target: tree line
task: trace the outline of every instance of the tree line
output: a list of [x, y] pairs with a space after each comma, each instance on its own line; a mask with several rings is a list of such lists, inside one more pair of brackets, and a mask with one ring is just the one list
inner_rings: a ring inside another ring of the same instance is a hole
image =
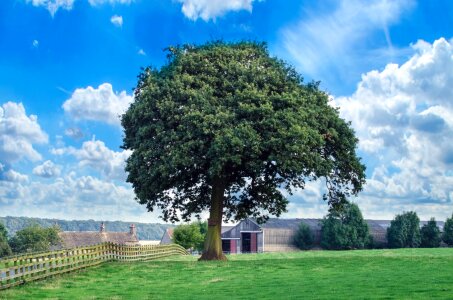
[[[0, 217], [0, 221], [5, 225], [9, 235], [12, 236], [16, 234], [16, 232], [32, 225], [36, 224], [46, 228], [58, 225], [62, 231], [98, 231], [101, 221], [91, 220], [70, 220], [52, 219], [40, 218], [14, 217], [9, 216], [5, 217]], [[137, 229], [137, 233], [139, 240], [160, 240], [166, 229], [174, 226], [169, 224], [149, 223], [134, 223]], [[116, 232], [128, 232], [129, 230], [130, 222], [116, 221], [104, 221], [107, 231]]]
[[[378, 248], [386, 245], [380, 245], [374, 241], [370, 233], [368, 224], [365, 221], [357, 204], [352, 203], [348, 203], [341, 212], [333, 211], [321, 220], [321, 247], [325, 249], [336, 250]], [[429, 248], [440, 247], [442, 242], [449, 246], [453, 246], [453, 215], [445, 221], [442, 233], [437, 224], [435, 218], [431, 218], [427, 223], [420, 227], [420, 220], [415, 211], [409, 211], [395, 216], [387, 230], [386, 234], [387, 242], [387, 247], [392, 248], [418, 248], [416, 247]], [[297, 232], [294, 238], [294, 244], [301, 249], [311, 249], [314, 245], [314, 235], [308, 225], [301, 223]]]

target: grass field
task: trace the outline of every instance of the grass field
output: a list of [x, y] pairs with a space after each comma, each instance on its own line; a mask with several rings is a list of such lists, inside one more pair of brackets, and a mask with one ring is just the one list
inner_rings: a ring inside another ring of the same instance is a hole
[[109, 263], [84, 271], [25, 285], [0, 292], [0, 299], [303, 299], [320, 299], [324, 298], [337, 299], [352, 298], [367, 299], [371, 298], [390, 299], [453, 299], [453, 248], [432, 249], [365, 250], [361, 251], [310, 251], [290, 253], [266, 254], [249, 254], [229, 256], [229, 262], [197, 262], [195, 257], [187, 256], [173, 257], [158, 261], [134, 263]]

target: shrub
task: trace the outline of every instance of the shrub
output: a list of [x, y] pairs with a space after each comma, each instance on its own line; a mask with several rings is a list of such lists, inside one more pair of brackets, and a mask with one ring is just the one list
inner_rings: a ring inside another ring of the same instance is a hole
[[313, 234], [310, 229], [308, 225], [302, 222], [299, 226], [299, 227], [294, 237], [294, 245], [300, 249], [305, 250], [309, 249], [312, 247], [314, 239]]
[[394, 220], [392, 220], [390, 226], [387, 230], [387, 234], [388, 246], [391, 248], [407, 248], [405, 247], [415, 248], [420, 246], [421, 242], [420, 227], [419, 229], [420, 220], [415, 212], [407, 212], [396, 216]]
[[441, 234], [436, 222], [434, 218], [431, 218], [429, 222], [422, 227], [420, 231], [421, 233], [421, 247], [430, 248], [440, 247], [441, 238]]
[[445, 243], [450, 246], [453, 246], [453, 215], [452, 213], [452, 217], [448, 218], [447, 219], [444, 225], [442, 238]]
[[202, 225], [204, 223], [195, 222], [190, 224], [183, 224], [178, 226], [174, 229], [173, 236], [173, 242], [180, 245], [186, 249], [190, 249], [203, 250], [204, 235], [200, 232], [206, 227]]
[[372, 240], [369, 231], [368, 225], [363, 218], [359, 208], [356, 204], [351, 203], [347, 203], [342, 211], [329, 213], [321, 222], [321, 246], [326, 249], [361, 249], [371, 246]]

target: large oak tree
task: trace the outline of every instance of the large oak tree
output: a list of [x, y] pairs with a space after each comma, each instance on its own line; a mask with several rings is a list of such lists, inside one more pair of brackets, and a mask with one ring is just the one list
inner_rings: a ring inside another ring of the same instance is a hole
[[251, 215], [263, 222], [270, 214], [277, 216], [286, 211], [288, 201], [281, 192], [286, 189], [290, 195], [294, 188], [303, 189], [307, 181], [322, 179], [327, 185], [325, 198], [332, 209], [340, 208], [349, 195], [359, 193], [365, 180], [364, 167], [355, 152], [357, 140], [349, 124], [339, 117], [338, 110], [329, 105], [329, 96], [319, 89], [316, 83], [305, 84], [295, 69], [281, 60], [270, 56], [265, 44], [250, 42], [229, 43], [215, 42], [199, 46], [188, 45], [168, 48], [168, 62], [159, 69], [145, 68], [139, 76], [134, 101], [121, 119], [125, 134], [123, 148], [133, 150], [127, 162], [128, 182], [132, 183], [138, 202], [145, 205], [149, 211], [159, 208], [165, 221], [189, 220], [191, 216], [200, 216], [203, 211], [209, 210], [208, 230], [202, 259], [226, 259], [222, 253], [220, 236], [222, 220], [234, 219], [239, 220]]

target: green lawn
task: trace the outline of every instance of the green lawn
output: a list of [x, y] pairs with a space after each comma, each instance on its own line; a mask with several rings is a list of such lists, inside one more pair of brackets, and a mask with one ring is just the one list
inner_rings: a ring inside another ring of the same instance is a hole
[[283, 299], [340, 298], [431, 299], [436, 298], [453, 299], [453, 249], [433, 249], [366, 250], [360, 251], [311, 251], [290, 253], [242, 255], [229, 256], [229, 262], [197, 262], [195, 257], [186, 256], [168, 258], [164, 260], [136, 263], [109, 263], [78, 273], [74, 273], [43, 281], [36, 282], [0, 292], [0, 299]]

